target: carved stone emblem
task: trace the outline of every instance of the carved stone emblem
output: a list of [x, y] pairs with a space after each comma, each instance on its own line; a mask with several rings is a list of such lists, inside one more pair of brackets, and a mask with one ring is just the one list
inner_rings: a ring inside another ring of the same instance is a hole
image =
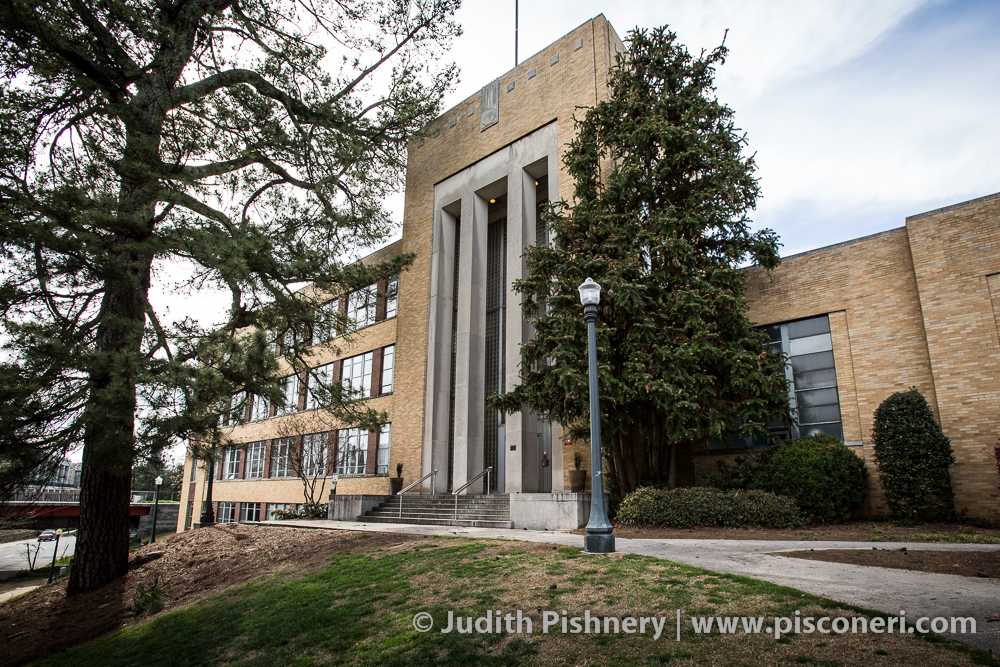
[[481, 97], [481, 132], [499, 122], [499, 79], [496, 79], [483, 87]]

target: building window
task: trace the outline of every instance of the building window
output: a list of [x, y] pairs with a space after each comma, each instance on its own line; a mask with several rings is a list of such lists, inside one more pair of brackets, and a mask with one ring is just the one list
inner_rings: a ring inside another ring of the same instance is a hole
[[324, 343], [331, 340], [337, 336], [337, 317], [339, 313], [340, 305], [339, 299], [335, 299], [318, 307], [315, 315], [314, 322], [313, 338], [312, 342], [314, 345]]
[[264, 450], [265, 444], [262, 440], [248, 444], [245, 478], [250, 479], [259, 478], [263, 477], [264, 465]]
[[217, 523], [231, 523], [235, 522], [235, 503], [231, 502], [219, 502], [216, 520]]
[[302, 475], [310, 477], [327, 476], [327, 456], [329, 441], [329, 433], [315, 433], [303, 436], [302, 465]]
[[356, 329], [360, 329], [371, 325], [375, 323], [376, 311], [376, 305], [377, 285], [371, 285], [351, 293], [348, 298], [347, 309], [346, 315]]
[[189, 501], [187, 511], [187, 516], [185, 522], [185, 530], [191, 529], [193, 521], [194, 505], [194, 501]]
[[[760, 329], [766, 333], [773, 353], [785, 353], [789, 360], [785, 372], [789, 390], [789, 399], [796, 422], [790, 427], [781, 422], [768, 423], [767, 427], [775, 439], [795, 439], [824, 433], [843, 440], [843, 433], [832, 341], [828, 315], [765, 326]], [[730, 448], [767, 444], [761, 439], [752, 440], [736, 436], [727, 438], [724, 442], [712, 442], [712, 448]]]
[[228, 447], [225, 452], [223, 469], [224, 471], [225, 479], [232, 480], [239, 479], [240, 471], [240, 462], [242, 451], [236, 447]]
[[[307, 386], [307, 400], [306, 405], [307, 409], [315, 409], [321, 407], [322, 403], [329, 398], [328, 394], [329, 388], [332, 384], [333, 380], [333, 371], [334, 365], [331, 363], [313, 369], [310, 375]], [[315, 387], [319, 386], [324, 387], [326, 391], [320, 392], [318, 396]]]
[[270, 418], [270, 406], [267, 397], [262, 395], [255, 395], [251, 394], [250, 398], [252, 402], [251, 407], [251, 421], [258, 421]]
[[393, 391], [394, 348], [393, 344], [384, 348], [383, 352], [381, 386], [381, 394], [387, 394]]
[[197, 458], [191, 458], [191, 469], [189, 481], [192, 483], [196, 482], [197, 475], [198, 471], [199, 459]]
[[344, 475], [365, 475], [368, 446], [368, 431], [363, 429], [351, 428], [340, 430], [338, 440], [338, 460], [337, 473]]
[[391, 432], [391, 424], [384, 424], [380, 432], [378, 441], [377, 458], [377, 463], [376, 474], [389, 474], [390, 470]]
[[361, 397], [369, 397], [371, 392], [371, 384], [373, 353], [369, 352], [349, 358], [343, 360], [342, 381], [345, 390], [355, 394], [360, 391]]
[[272, 521], [279, 519], [273, 515], [275, 511], [281, 511], [286, 512], [295, 510], [295, 504], [291, 503], [267, 503], [267, 515], [265, 519], [267, 521]]
[[291, 436], [274, 440], [272, 446], [272, 452], [270, 470], [270, 477], [284, 477], [293, 476], [294, 474], [291, 464], [291, 457], [294, 440]]
[[261, 503], [242, 503], [240, 509], [240, 522], [261, 522]]
[[278, 383], [285, 400], [285, 406], [280, 410], [279, 414], [287, 414], [297, 412], [299, 403], [299, 377], [296, 373], [295, 374], [279, 378]]
[[386, 292], [386, 313], [385, 318], [388, 319], [396, 317], [398, 309], [398, 288], [399, 278], [398, 276], [391, 278], [388, 282]]

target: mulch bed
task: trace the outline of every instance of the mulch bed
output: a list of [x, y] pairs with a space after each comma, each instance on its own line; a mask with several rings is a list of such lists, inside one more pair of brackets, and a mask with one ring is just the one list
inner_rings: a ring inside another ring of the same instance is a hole
[[[916, 542], [935, 541], [927, 538], [912, 538], [917, 534], [925, 534], [945, 536], [956, 535], [979, 535], [987, 537], [1000, 537], [1000, 528], [983, 528], [952, 524], [938, 524], [928, 523], [913, 527], [899, 526], [887, 521], [866, 521], [851, 521], [843, 524], [826, 524], [794, 529], [755, 529], [700, 527], [681, 529], [643, 526], [639, 527], [616, 524], [614, 531], [616, 536], [622, 538], [655, 539], [717, 539], [740, 540], [770, 540], [793, 541], [797, 540], [850, 541], [864, 542], [873, 541], [899, 541]], [[572, 531], [577, 534], [585, 534], [584, 529]]]
[[131, 608], [138, 585], [169, 584], [169, 601], [164, 611], [189, 605], [199, 599], [214, 595], [263, 575], [286, 570], [307, 574], [323, 570], [331, 555], [342, 551], [359, 552], [426, 540], [421, 536], [282, 528], [229, 524], [174, 535], [131, 552], [129, 574], [100, 589], [70, 597], [65, 594], [66, 579], [60, 580], [0, 605], [0, 665], [21, 665], [62, 651], [123, 627], [149, 620], [150, 614], [138, 615]]
[[1000, 578], [1000, 551], [943, 551], [908, 549], [886, 549], [874, 547], [867, 550], [846, 549], [840, 550], [809, 550], [773, 553], [772, 555], [847, 564], [882, 567], [975, 577]]

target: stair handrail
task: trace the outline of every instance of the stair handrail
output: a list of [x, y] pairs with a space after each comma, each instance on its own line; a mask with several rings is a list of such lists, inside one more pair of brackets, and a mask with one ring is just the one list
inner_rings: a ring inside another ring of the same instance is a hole
[[434, 469], [433, 471], [422, 477], [406, 487], [400, 490], [397, 495], [399, 496], [399, 511], [398, 518], [401, 518], [402, 512], [403, 494], [420, 484], [425, 480], [430, 477], [432, 486], [431, 495], [435, 495], [435, 481], [434, 477], [439, 471], [439, 469]]
[[454, 510], [454, 519], [457, 520], [458, 516], [458, 494], [467, 488], [474, 482], [486, 475], [487, 476], [486, 495], [488, 495], [490, 487], [489, 480], [490, 480], [489, 476], [494, 467], [489, 466], [488, 467], [471, 479], [462, 486], [452, 492], [455, 499]]

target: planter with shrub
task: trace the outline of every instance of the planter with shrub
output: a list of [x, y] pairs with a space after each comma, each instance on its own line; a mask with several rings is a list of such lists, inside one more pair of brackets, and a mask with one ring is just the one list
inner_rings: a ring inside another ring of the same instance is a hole
[[651, 525], [676, 528], [687, 528], [697, 526], [707, 526], [753, 528], [786, 528], [802, 526], [803, 522], [796, 504], [792, 499], [765, 492], [752, 490], [738, 490], [726, 491], [705, 487], [692, 487], [669, 490], [652, 487], [641, 487], [624, 498], [620, 504], [617, 517], [619, 522], [626, 525]]
[[807, 520], [817, 522], [842, 522], [850, 519], [864, 500], [867, 482], [867, 472], [864, 461], [838, 439], [828, 435], [822, 434], [791, 441], [781, 442], [737, 460], [735, 467], [720, 463], [721, 475], [710, 476], [719, 488], [759, 490], [793, 498]]

